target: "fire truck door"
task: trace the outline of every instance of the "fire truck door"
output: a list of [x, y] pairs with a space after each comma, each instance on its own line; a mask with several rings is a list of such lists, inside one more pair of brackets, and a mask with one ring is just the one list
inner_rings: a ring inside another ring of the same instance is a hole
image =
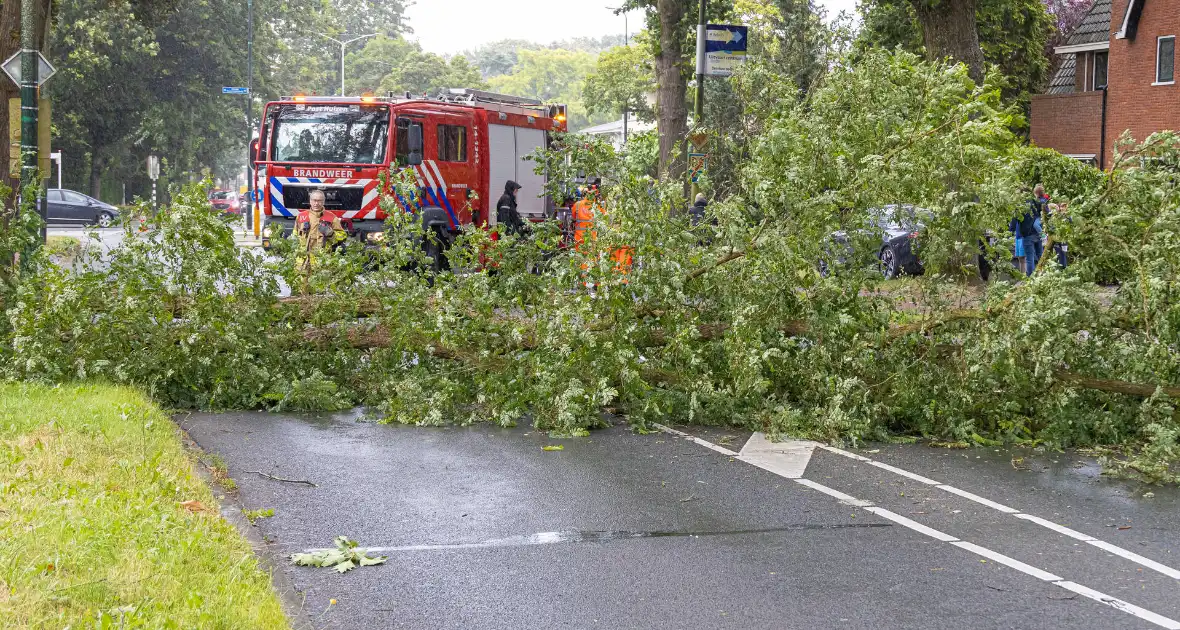
[[546, 147], [545, 131], [539, 129], [523, 128], [516, 128], [516, 168], [517, 172], [516, 181], [522, 186], [522, 190], [518, 193], [518, 209], [523, 217], [533, 217], [540, 218], [544, 217], [546, 208], [545, 197], [541, 196], [545, 193], [545, 177], [535, 173], [536, 162], [524, 158], [532, 155], [536, 149]]
[[511, 126], [492, 124], [488, 124], [489, 165], [489, 198], [485, 205], [489, 210], [489, 225], [496, 225], [496, 215], [495, 204], [504, 191], [506, 181], [516, 179], [515, 148], [515, 129]]
[[[512, 180], [523, 186], [517, 195], [518, 209], [522, 217], [544, 217], [547, 201], [538, 195], [544, 194], [545, 176], [534, 173], [536, 162], [523, 159], [533, 154], [536, 149], [546, 146], [546, 136], [543, 130], [503, 125], [489, 124], [489, 159], [491, 198], [496, 199], [502, 194], [505, 181]], [[496, 212], [491, 212], [493, 220]]]

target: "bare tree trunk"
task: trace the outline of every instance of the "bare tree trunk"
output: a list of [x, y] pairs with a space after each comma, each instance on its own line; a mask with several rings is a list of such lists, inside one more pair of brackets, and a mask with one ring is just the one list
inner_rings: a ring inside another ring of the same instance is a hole
[[955, 61], [964, 63], [972, 79], [981, 84], [985, 73], [985, 62], [979, 40], [976, 13], [976, 0], [912, 0], [922, 30], [927, 57], [932, 60], [940, 60], [948, 57]]
[[656, 58], [658, 87], [659, 172], [662, 180], [677, 180], [683, 177], [685, 166], [684, 155], [674, 158], [677, 148], [683, 143], [687, 133], [687, 108], [686, 97], [687, 85], [683, 70], [685, 61], [682, 46], [684, 33], [680, 31], [686, 8], [686, 0], [656, 0], [660, 26], [660, 51]]
[[96, 199], [101, 199], [101, 179], [104, 173], [105, 165], [105, 161], [98, 155], [96, 150], [91, 159], [90, 188], [90, 196]]

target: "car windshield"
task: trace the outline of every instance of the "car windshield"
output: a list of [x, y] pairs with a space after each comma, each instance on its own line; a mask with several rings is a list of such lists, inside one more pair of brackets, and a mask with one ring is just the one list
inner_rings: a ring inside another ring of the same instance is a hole
[[212, 192], [209, 199], [214, 200], [225, 200], [231, 198], [232, 193], [225, 191]]
[[294, 104], [279, 106], [275, 116], [272, 154], [275, 161], [284, 162], [342, 164], [380, 164], [384, 162], [389, 139], [389, 108], [385, 105]]
[[901, 227], [908, 229], [921, 226], [931, 219], [932, 215], [929, 210], [909, 205], [889, 205], [882, 208], [870, 209], [873, 224], [882, 229]]

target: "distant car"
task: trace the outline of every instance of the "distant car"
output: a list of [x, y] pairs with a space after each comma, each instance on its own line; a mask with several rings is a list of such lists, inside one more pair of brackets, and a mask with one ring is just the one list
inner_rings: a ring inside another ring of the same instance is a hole
[[114, 224], [119, 214], [119, 208], [75, 191], [63, 189], [49, 189], [47, 192], [48, 222], [55, 224], [94, 225], [105, 228]]
[[228, 214], [240, 214], [241, 203], [239, 197], [233, 191], [225, 190], [214, 190], [209, 193], [209, 200], [213, 208]]
[[[924, 227], [923, 221], [930, 213], [926, 210], [909, 205], [893, 204], [869, 210], [870, 222], [864, 235], [877, 244], [875, 254], [880, 272], [888, 280], [903, 274], [910, 275], [921, 275], [925, 272], [917, 253], [917, 241]], [[830, 270], [829, 258], [842, 266], [855, 257], [852, 241], [847, 231], [837, 231], [831, 235], [827, 259], [820, 261], [820, 271], [826, 275]]]

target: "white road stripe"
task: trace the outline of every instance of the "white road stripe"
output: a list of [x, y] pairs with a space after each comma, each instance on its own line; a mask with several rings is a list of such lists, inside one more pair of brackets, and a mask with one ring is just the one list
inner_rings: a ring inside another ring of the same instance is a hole
[[837, 499], [846, 504], [854, 507], [869, 508], [873, 506], [872, 502], [859, 499], [843, 493], [808, 479], [801, 479], [794, 479], [797, 483], [813, 489]]
[[1180, 580], [1180, 571], [1159, 563], [1137, 554], [1101, 540], [1093, 539], [1086, 542], [1091, 545], [1123, 558], [1137, 563], [1175, 579]]
[[[869, 512], [922, 534], [952, 545], [1026, 574], [1119, 610], [1169, 630], [1180, 630], [1180, 622], [1078, 584], [981, 546], [960, 539], [912, 520], [866, 501], [851, 496], [812, 480], [800, 478], [793, 480], [802, 485], [833, 497], [845, 503], [861, 507]], [[659, 424], [652, 424], [666, 432], [684, 437], [710, 449], [729, 454], [733, 452], [709, 442]], [[1108, 550], [1116, 549], [1123, 558], [1136, 555], [1108, 543], [1094, 540], [1085, 542]], [[1039, 524], [1042, 519], [1023, 514], [1014, 514], [1019, 518]], [[946, 490], [953, 487], [939, 484], [939, 488]], [[1162, 569], [1174, 571], [1168, 567], [1158, 565]], [[861, 457], [849, 453], [855, 460]], [[1049, 527], [1056, 531], [1061, 526]], [[1140, 558], [1154, 564], [1159, 564], [1144, 558]]]
[[942, 490], [1046, 528], [1061, 534], [1087, 543], [1174, 579], [1180, 580], [1180, 570], [1168, 566], [1112, 544], [1097, 539], [1039, 517], [1022, 513], [1017, 510], [952, 486], [882, 463], [860, 455], [829, 446], [820, 446], [825, 450], [890, 471], [926, 484], [933, 485]]
[[881, 517], [943, 542], [956, 542], [960, 539], [912, 520], [883, 508], [877, 507], [867, 507], [866, 510]]
[[1069, 537], [1086, 542], [1096, 540], [1094, 538], [1071, 529], [1051, 522], [1042, 518], [1028, 514], [1018, 513], [1015, 517], [1035, 523]]
[[943, 490], [981, 504], [996, 510], [1009, 514], [1015, 514], [1019, 513], [1017, 510], [952, 486], [941, 484], [936, 487]]
[[732, 457], [737, 457], [738, 453], [731, 450], [711, 443], [707, 441], [658, 423], [652, 423], [653, 426], [665, 432], [687, 439], [707, 448]]
[[1053, 582], [1063, 580], [1063, 578], [991, 550], [969, 542], [960, 540], [952, 543], [953, 545], [1032, 576], [1047, 582]]
[[1134, 605], [1070, 581], [1062, 580], [1053, 583], [1057, 586], [1081, 595], [1112, 607], [1150, 622], [1168, 630], [1180, 630], [1180, 622], [1171, 619]]

